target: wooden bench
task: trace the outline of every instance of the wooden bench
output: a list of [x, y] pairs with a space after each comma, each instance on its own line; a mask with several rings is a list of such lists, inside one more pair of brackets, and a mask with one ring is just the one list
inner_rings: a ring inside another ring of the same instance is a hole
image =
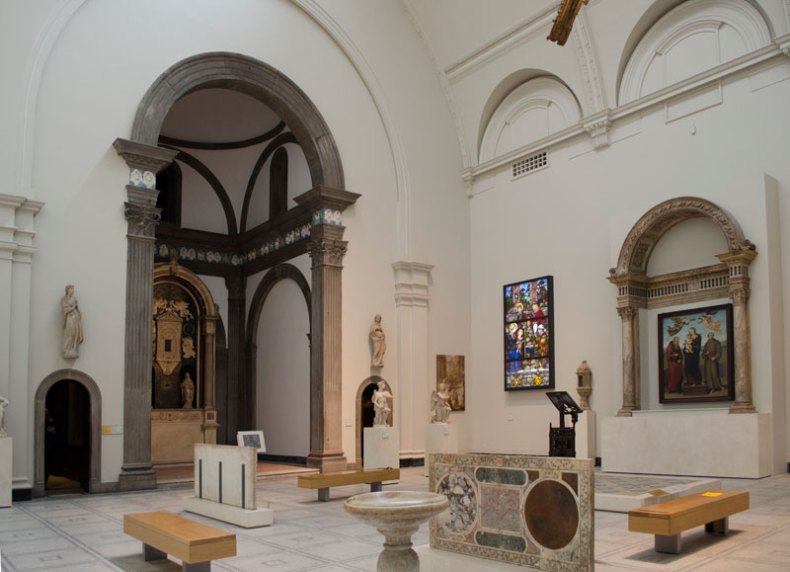
[[681, 551], [681, 532], [704, 524], [706, 532], [724, 534], [728, 533], [728, 516], [749, 508], [749, 497], [747, 491], [717, 491], [697, 494], [670, 500], [665, 502], [630, 510], [628, 514], [628, 530], [634, 532], [643, 532], [655, 535], [655, 551], [677, 554]]
[[329, 501], [329, 487], [357, 484], [370, 484], [370, 492], [377, 492], [382, 490], [382, 481], [398, 480], [400, 476], [400, 469], [386, 468], [380, 469], [356, 470], [322, 473], [317, 473], [298, 476], [298, 487], [312, 489], [318, 489], [318, 501]]
[[165, 559], [169, 553], [182, 561], [182, 572], [210, 572], [212, 560], [236, 555], [236, 537], [233, 533], [207, 525], [167, 512], [148, 512], [124, 515], [124, 532], [129, 535], [142, 541], [145, 561]]

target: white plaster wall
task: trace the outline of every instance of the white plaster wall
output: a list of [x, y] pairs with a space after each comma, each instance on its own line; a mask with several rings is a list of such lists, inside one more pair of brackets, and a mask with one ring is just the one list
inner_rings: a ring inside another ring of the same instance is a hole
[[[347, 189], [364, 195], [345, 215], [350, 250], [344, 262], [344, 420], [353, 419], [353, 397], [360, 381], [368, 376], [367, 328], [374, 313], [383, 313], [391, 341], [385, 377], [397, 388], [398, 377], [392, 261], [417, 258], [437, 265], [433, 277], [429, 344], [433, 353], [468, 353], [468, 208], [458, 173], [460, 165], [451, 119], [429, 61], [398, 3], [374, 7], [365, 1], [326, 6], [344, 26], [337, 37], [348, 39], [366, 55], [364, 70], [349, 63], [353, 50], [345, 53], [307, 13], [292, 3], [243, 0], [220, 8], [213, 2], [190, 5], [189, 18], [184, 18], [183, 3], [146, 0], [133, 4], [75, 0], [68, 3], [75, 11], [47, 51], [35, 107], [32, 197], [47, 203], [37, 220], [37, 251], [33, 272], [31, 335], [33, 342], [29, 393], [31, 399], [39, 382], [54, 370], [70, 366], [85, 372], [99, 384], [103, 401], [102, 425], [123, 426], [123, 383], [126, 264], [126, 223], [122, 214], [128, 169], [110, 145], [116, 137], [128, 137], [137, 105], [153, 81], [172, 64], [195, 54], [214, 51], [235, 52], [258, 58], [289, 76], [311, 98], [332, 131], [342, 159]], [[80, 358], [69, 364], [59, 357], [60, 331], [58, 302], [66, 283], [75, 283], [87, 334]], [[37, 57], [28, 38], [43, 28], [53, 13], [16, 1], [1, 7], [12, 23], [20, 22], [19, 33], [3, 36], [4, 47], [24, 61]], [[101, 480], [116, 481], [122, 459], [122, 436], [104, 436]], [[26, 85], [3, 81], [2, 109], [17, 108], [26, 98]], [[16, 118], [0, 138], [3, 149], [15, 148], [21, 126]], [[354, 427], [345, 428], [343, 447], [348, 458], [354, 458]], [[32, 474], [32, 449], [15, 472]], [[17, 63], [3, 69], [3, 78], [16, 77]], [[221, 284], [211, 285], [222, 305]], [[216, 203], [205, 202], [207, 209], [217, 209]]]
[[[620, 321], [615, 311], [615, 289], [606, 281], [607, 269], [616, 264], [622, 242], [632, 225], [650, 208], [671, 197], [690, 195], [707, 198], [733, 214], [759, 253], [751, 268], [752, 374], [756, 409], [783, 416], [784, 395], [779, 395], [776, 379], [784, 377], [773, 356], [777, 332], [763, 326], [779, 308], [770, 298], [770, 289], [781, 288], [785, 301], [790, 293], [786, 282], [769, 270], [770, 237], [779, 230], [766, 227], [768, 208], [785, 222], [789, 206], [786, 194], [790, 171], [781, 151], [785, 137], [778, 125], [790, 125], [790, 113], [780, 102], [790, 96], [790, 81], [782, 81], [756, 91], [745, 73], [724, 84], [723, 104], [671, 123], [665, 123], [662, 105], [642, 112], [639, 134], [601, 151], [578, 154], [585, 144], [584, 137], [550, 149], [550, 168], [511, 182], [506, 170], [477, 181], [472, 202], [472, 296], [473, 384], [469, 399], [486, 413], [474, 417], [473, 449], [546, 452], [548, 423], [557, 417], [542, 392], [502, 392], [501, 284], [551, 273], [555, 277], [555, 329], [557, 388], [573, 392], [574, 372], [581, 359], [587, 359], [593, 371], [592, 405], [600, 419], [614, 415], [621, 404]], [[770, 173], [778, 182], [778, 198], [768, 201], [763, 173]], [[653, 312], [641, 312], [643, 339], [655, 328]], [[772, 464], [775, 471], [782, 470], [784, 443], [776, 447]], [[643, 358], [642, 367], [653, 385], [657, 376]], [[695, 256], [678, 251], [679, 262]]]
[[310, 353], [307, 335], [310, 330], [309, 315], [302, 292], [294, 281], [285, 279], [275, 283], [262, 308], [256, 340], [257, 350], [256, 401], [256, 426], [248, 429], [261, 429], [264, 433], [268, 454], [307, 457], [310, 451]]

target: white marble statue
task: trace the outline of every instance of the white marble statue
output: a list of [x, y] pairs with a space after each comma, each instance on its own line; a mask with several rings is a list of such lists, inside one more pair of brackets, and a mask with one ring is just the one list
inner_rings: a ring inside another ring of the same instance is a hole
[[386, 336], [381, 325], [381, 315], [377, 314], [374, 318], [374, 322], [370, 325], [369, 336], [372, 344], [371, 367], [376, 368], [382, 368], [384, 364], [383, 361], [384, 354], [386, 350]]
[[447, 386], [443, 381], [438, 386], [438, 390], [432, 391], [431, 398], [431, 423], [441, 423], [445, 424], [449, 423], [449, 414], [451, 410], [450, 400], [450, 396], [447, 390]]
[[193, 407], [194, 390], [195, 390], [194, 382], [192, 380], [189, 372], [186, 372], [183, 381], [181, 382], [182, 408], [187, 409], [192, 409]]
[[0, 397], [0, 438], [9, 436], [7, 434], [6, 422], [7, 414], [7, 409], [9, 401], [1, 396]]
[[65, 287], [65, 293], [61, 300], [61, 308], [63, 319], [63, 334], [62, 353], [64, 358], [69, 359], [73, 359], [79, 357], [79, 346], [83, 341], [83, 333], [80, 313], [77, 300], [74, 294], [74, 286], [70, 284]]
[[377, 387], [372, 396], [372, 401], [374, 408], [374, 418], [373, 427], [388, 427], [390, 423], [391, 408], [389, 403], [393, 396], [387, 389], [384, 381], [379, 381]]

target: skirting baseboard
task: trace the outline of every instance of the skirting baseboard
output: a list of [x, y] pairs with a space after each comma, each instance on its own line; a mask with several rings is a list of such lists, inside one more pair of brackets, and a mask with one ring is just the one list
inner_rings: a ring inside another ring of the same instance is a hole
[[12, 502], [28, 501], [32, 500], [32, 488], [13, 488], [12, 491]]
[[279, 463], [302, 465], [307, 466], [307, 457], [280, 455], [276, 455], [265, 453], [258, 453], [258, 461], [265, 461]]
[[401, 468], [406, 467], [417, 467], [425, 465], [425, 458], [402, 458], [399, 463]]

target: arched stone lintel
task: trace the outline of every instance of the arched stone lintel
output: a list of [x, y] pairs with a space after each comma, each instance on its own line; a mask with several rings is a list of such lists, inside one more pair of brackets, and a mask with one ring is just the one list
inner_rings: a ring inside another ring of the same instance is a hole
[[88, 391], [90, 403], [90, 465], [88, 489], [89, 493], [102, 492], [101, 481], [101, 415], [102, 401], [100, 388], [91, 377], [79, 370], [73, 369], [62, 369], [53, 372], [43, 379], [36, 391], [34, 405], [34, 438], [35, 448], [33, 497], [42, 497], [46, 494], [45, 471], [45, 419], [46, 397], [50, 389], [58, 382], [68, 380], [80, 383]]
[[176, 63], [158, 77], [144, 96], [139, 106], [134, 120], [131, 140], [156, 146], [163, 120], [175, 102], [185, 95], [198, 89], [213, 88], [225, 88], [244, 93], [266, 104], [286, 123], [296, 137], [305, 154], [313, 183], [322, 183], [331, 187], [344, 188], [344, 176], [336, 145], [329, 129], [320, 113], [303, 91], [285, 75], [260, 61], [241, 54], [224, 52], [212, 52], [193, 56]]
[[648, 262], [653, 249], [664, 234], [675, 225], [691, 218], [706, 217], [716, 224], [726, 240], [728, 252], [735, 252], [743, 250], [754, 250], [754, 245], [744, 238], [743, 232], [735, 219], [723, 209], [708, 200], [696, 197], [680, 197], [667, 200], [652, 208], [640, 218], [627, 235], [619, 254], [617, 267], [610, 270], [612, 280], [625, 275], [645, 275]]

